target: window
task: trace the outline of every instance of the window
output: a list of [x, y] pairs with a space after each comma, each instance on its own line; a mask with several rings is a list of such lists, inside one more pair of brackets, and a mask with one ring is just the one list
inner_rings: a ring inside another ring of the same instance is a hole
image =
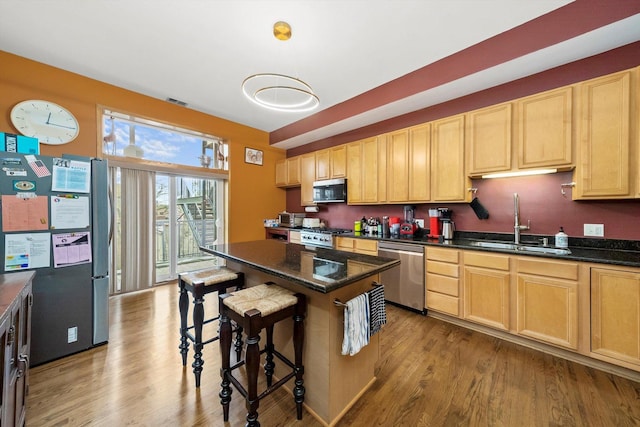
[[137, 118], [109, 110], [103, 110], [103, 154], [110, 156], [136, 158], [165, 163], [223, 170], [228, 170], [228, 146], [221, 138], [149, 120]]
[[[150, 288], [158, 283], [176, 279], [179, 273], [209, 266], [218, 261], [200, 251], [198, 246], [225, 243], [226, 181], [228, 174], [216, 172], [228, 170], [228, 145], [219, 138], [106, 110], [103, 115], [103, 152], [109, 159], [111, 188], [113, 193], [113, 208], [115, 212], [114, 236], [111, 245], [111, 294]], [[141, 163], [131, 158], [148, 160]], [[187, 168], [177, 166], [192, 166]]]

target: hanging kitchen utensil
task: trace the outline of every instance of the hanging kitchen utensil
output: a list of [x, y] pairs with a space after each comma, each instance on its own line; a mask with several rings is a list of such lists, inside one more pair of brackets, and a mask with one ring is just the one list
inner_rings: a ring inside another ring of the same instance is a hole
[[476, 197], [470, 202], [470, 206], [473, 210], [476, 215], [480, 220], [489, 218], [489, 213], [486, 209], [479, 201], [477, 197]]

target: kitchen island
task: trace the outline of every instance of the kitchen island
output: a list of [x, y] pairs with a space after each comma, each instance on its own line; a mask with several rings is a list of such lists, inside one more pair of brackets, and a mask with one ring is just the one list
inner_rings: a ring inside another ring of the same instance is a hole
[[[305, 406], [312, 415], [327, 426], [334, 426], [355, 402], [375, 381], [375, 371], [379, 356], [379, 334], [373, 335], [369, 344], [353, 356], [341, 356], [344, 308], [334, 302], [344, 302], [371, 289], [380, 272], [398, 266], [398, 260], [288, 243], [272, 240], [256, 241], [201, 247], [202, 251], [225, 259], [229, 269], [245, 272], [246, 286], [253, 286], [270, 281], [290, 290], [305, 294], [307, 299], [307, 315], [305, 321], [305, 340], [303, 354], [304, 367]], [[292, 358], [291, 325], [282, 321], [274, 327], [274, 344], [286, 356]], [[242, 404], [237, 394], [231, 404]]]

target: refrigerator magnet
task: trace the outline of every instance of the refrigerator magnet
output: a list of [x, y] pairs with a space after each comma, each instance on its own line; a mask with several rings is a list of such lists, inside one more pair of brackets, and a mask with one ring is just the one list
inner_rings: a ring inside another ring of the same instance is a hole
[[36, 185], [35, 181], [19, 180], [14, 180], [13, 183], [13, 189], [16, 191], [36, 191]]

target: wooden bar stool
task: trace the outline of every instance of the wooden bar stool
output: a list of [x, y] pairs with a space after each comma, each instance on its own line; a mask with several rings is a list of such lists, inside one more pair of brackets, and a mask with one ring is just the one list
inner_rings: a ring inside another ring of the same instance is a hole
[[[246, 401], [247, 412], [246, 427], [259, 427], [258, 414], [259, 401], [295, 376], [295, 383], [293, 394], [296, 405], [298, 421], [302, 419], [302, 406], [304, 395], [302, 354], [304, 337], [304, 321], [306, 310], [306, 295], [292, 292], [269, 282], [227, 294], [219, 295], [221, 365], [221, 390], [219, 394], [223, 408], [224, 422], [228, 421], [232, 390], [229, 384], [233, 384]], [[273, 341], [273, 332], [274, 324], [289, 317], [293, 318], [293, 335], [294, 359], [293, 363], [274, 348]], [[230, 366], [230, 356], [232, 336], [231, 320], [235, 322], [245, 331], [247, 347], [244, 360], [240, 360], [234, 365]], [[274, 384], [271, 384], [275, 366], [273, 361], [274, 355], [290, 367], [291, 371]], [[261, 353], [266, 353], [266, 362], [264, 367], [268, 388], [258, 395], [257, 385], [260, 357]], [[247, 390], [233, 374], [233, 370], [246, 365]], [[266, 329], [266, 346], [261, 352], [259, 348], [260, 331]]]
[[[179, 300], [180, 322], [180, 343], [179, 347], [182, 358], [182, 365], [186, 367], [189, 342], [193, 342], [194, 352], [194, 360], [192, 364], [196, 382], [196, 387], [200, 387], [200, 380], [204, 362], [202, 358], [202, 350], [205, 345], [220, 339], [217, 335], [205, 341], [201, 338], [203, 326], [218, 319], [219, 315], [204, 321], [204, 296], [212, 292], [225, 293], [229, 287], [234, 287], [238, 290], [244, 288], [244, 273], [236, 272], [224, 267], [217, 267], [192, 272], [180, 273], [178, 282], [180, 295]], [[188, 291], [193, 295], [193, 323], [190, 327], [187, 322], [187, 318], [189, 307]], [[242, 347], [242, 330], [236, 330], [237, 334], [236, 345], [237, 358], [240, 359], [240, 354]], [[189, 332], [193, 328], [193, 334]]]

